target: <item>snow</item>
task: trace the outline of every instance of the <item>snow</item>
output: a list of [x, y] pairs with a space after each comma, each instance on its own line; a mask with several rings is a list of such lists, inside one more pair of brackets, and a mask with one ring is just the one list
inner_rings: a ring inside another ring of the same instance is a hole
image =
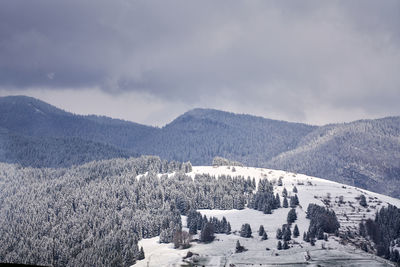
[[[217, 177], [221, 175], [241, 176], [255, 178], [257, 184], [260, 179], [265, 177], [272, 181], [282, 177], [283, 186], [274, 185], [274, 193], [281, 193], [285, 186], [289, 196], [294, 194], [292, 190], [294, 185], [298, 190], [299, 205], [296, 209], [298, 219], [293, 223], [298, 225], [300, 236], [290, 241], [291, 248], [287, 250], [277, 250], [276, 230], [286, 223], [287, 214], [291, 208], [281, 208], [273, 211], [273, 214], [263, 214], [262, 212], [246, 208], [242, 210], [197, 210], [205, 215], [222, 219], [223, 215], [231, 223], [232, 231], [231, 235], [217, 234], [214, 242], [207, 244], [192, 242], [192, 247], [188, 249], [174, 249], [172, 244], [158, 244], [158, 237], [140, 240], [138, 246], [143, 246], [146, 258], [134, 266], [180, 266], [185, 263], [182, 258], [190, 251], [198, 254], [198, 266], [228, 266], [232, 263], [236, 266], [241, 266], [254, 264], [258, 266], [269, 266], [277, 264], [285, 266], [315, 266], [319, 265], [328, 266], [346, 265], [351, 266], [390, 266], [390, 263], [380, 258], [357, 249], [353, 246], [340, 244], [335, 236], [330, 236], [328, 241], [318, 240], [314, 247], [302, 240], [303, 232], [308, 229], [309, 221], [306, 217], [306, 210], [310, 202], [325, 206], [323, 200], [330, 200], [330, 206], [336, 213], [341, 224], [340, 232], [356, 228], [361, 220], [374, 217], [375, 211], [389, 203], [400, 207], [400, 200], [357, 188], [318, 178], [305, 175], [276, 170], [235, 166], [235, 173], [231, 167], [194, 166], [192, 172], [188, 174], [193, 178], [198, 174], [206, 173]], [[253, 238], [243, 238], [238, 235], [243, 223], [249, 223], [253, 232]], [[369, 208], [361, 207], [356, 199], [361, 193], [366, 196]], [[262, 241], [258, 234], [259, 225], [263, 225], [268, 235], [268, 240]], [[237, 240], [248, 250], [242, 253], [235, 253], [235, 245]], [[312, 259], [307, 262], [304, 256], [308, 250]], [[340, 196], [343, 196], [344, 204], [338, 204]], [[182, 216], [183, 225], [186, 226], [186, 217]], [[347, 203], [351, 200], [353, 208]], [[321, 249], [323, 244], [326, 249]]]

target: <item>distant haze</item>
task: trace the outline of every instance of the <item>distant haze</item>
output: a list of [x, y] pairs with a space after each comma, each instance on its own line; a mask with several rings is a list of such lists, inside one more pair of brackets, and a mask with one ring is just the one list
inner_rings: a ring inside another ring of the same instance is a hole
[[163, 126], [182, 113], [195, 107], [202, 107], [256, 115], [271, 118], [319, 125], [328, 123], [400, 115], [400, 22], [400, 0], [374, 1], [257, 1], [152, 1], [106, 0], [90, 1], [74, 0], [64, 1], [42, 0], [33, 1], [5, 0], [0, 2], [0, 96], [21, 94], [35, 97], [74, 113], [104, 115], [151, 125]]

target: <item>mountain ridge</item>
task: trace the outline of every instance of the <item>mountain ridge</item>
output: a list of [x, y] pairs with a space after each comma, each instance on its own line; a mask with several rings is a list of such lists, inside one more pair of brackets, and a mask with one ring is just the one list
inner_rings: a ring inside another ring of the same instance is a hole
[[[45, 158], [43, 163], [35, 159], [36, 164], [30, 164], [29, 159], [23, 155], [14, 159], [14, 163], [24, 163], [23, 166], [58, 167], [45, 161], [50, 159], [40, 146], [61, 144], [64, 155], [59, 156], [71, 159], [75, 157], [86, 159], [81, 163], [96, 159], [109, 158], [108, 148], [115, 152], [110, 154], [125, 157], [143, 155], [156, 155], [167, 160], [190, 161], [195, 165], [209, 165], [214, 157], [219, 156], [243, 163], [250, 166], [280, 169], [328, 178], [332, 180], [399, 197], [400, 189], [400, 116], [391, 116], [378, 119], [362, 120], [346, 123], [336, 123], [320, 126], [274, 120], [246, 114], [238, 114], [214, 109], [196, 108], [186, 112], [160, 128], [97, 115], [77, 115], [62, 110], [35, 98], [20, 96], [0, 97], [0, 127], [8, 130], [0, 135], [0, 156], [14, 151], [5, 148], [10, 139], [4, 136], [17, 136], [8, 147], [19, 148], [25, 143]], [[96, 155], [81, 157], [81, 150], [75, 147], [83, 142], [88, 142]], [[60, 166], [66, 167], [75, 160], [61, 162]], [[31, 142], [32, 138], [41, 140], [41, 142]], [[78, 139], [67, 139], [71, 137]]]

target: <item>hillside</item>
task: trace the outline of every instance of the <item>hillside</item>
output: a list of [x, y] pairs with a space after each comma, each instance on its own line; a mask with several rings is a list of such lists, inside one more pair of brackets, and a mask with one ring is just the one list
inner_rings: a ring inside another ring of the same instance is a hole
[[[270, 214], [265, 214], [261, 211], [246, 208], [242, 210], [233, 209], [227, 210], [220, 210], [200, 209], [200, 213], [210, 218], [214, 216], [221, 220], [224, 216], [232, 226], [232, 235], [216, 234], [216, 240], [208, 244], [193, 242], [191, 247], [187, 249], [175, 249], [173, 244], [158, 244], [159, 237], [140, 240], [139, 246], [143, 246], [146, 258], [133, 266], [179, 266], [191, 263], [208, 266], [242, 266], [253, 265], [272, 266], [276, 265], [283, 266], [336, 266], [340, 264], [348, 266], [392, 266], [390, 262], [362, 250], [360, 245], [367, 240], [358, 234], [360, 222], [375, 218], [375, 212], [389, 204], [400, 206], [400, 200], [326, 180], [304, 175], [268, 169], [241, 167], [213, 167], [205, 166], [201, 167], [193, 167], [193, 171], [189, 175], [195, 179], [196, 175], [206, 174], [217, 177], [225, 175], [248, 177], [255, 178], [257, 186], [260, 180], [266, 178], [274, 183], [274, 193], [278, 193], [282, 199], [282, 192], [285, 187], [289, 196], [293, 196], [292, 188], [296, 186], [300, 204], [296, 209], [297, 219], [294, 223], [298, 225], [300, 236], [289, 241], [289, 250], [278, 250], [276, 234], [278, 228], [285, 224], [289, 208], [279, 208]], [[303, 234], [309, 228], [310, 220], [306, 218], [307, 214], [307, 207], [312, 203], [334, 210], [338, 218], [340, 225], [338, 236], [330, 233], [327, 240], [317, 240], [314, 246], [303, 240]], [[240, 236], [241, 226], [248, 222], [252, 230], [252, 238], [245, 238]], [[262, 224], [268, 236], [268, 240], [262, 240], [257, 231]], [[248, 251], [240, 253], [235, 253], [235, 245], [238, 240]], [[362, 193], [367, 199], [368, 207], [360, 206], [358, 198]], [[182, 225], [186, 227], [187, 216], [182, 216]], [[278, 178], [282, 178], [282, 187], [277, 184]], [[185, 258], [189, 250], [194, 256]], [[306, 252], [310, 255], [310, 259], [305, 259]], [[200, 238], [198, 233], [193, 239]]]
[[[26, 168], [11, 164], [0, 163], [0, 262], [60, 266], [128, 266], [134, 264], [138, 266], [180, 266], [189, 249], [193, 254], [185, 261], [208, 266], [217, 266], [268, 263], [286, 266], [297, 265], [331, 265], [338, 262], [352, 266], [391, 266], [385, 258], [394, 261], [400, 260], [394, 252], [399, 246], [400, 210], [390, 205], [400, 206], [400, 200], [330, 181], [304, 175], [275, 170], [235, 166], [205, 167], [192, 167], [190, 163], [168, 162], [156, 157], [101, 160], [67, 168]], [[193, 239], [186, 233], [186, 246], [182, 247], [178, 237], [184, 235], [185, 231], [193, 232]], [[370, 226], [378, 211], [382, 222], [379, 226]], [[257, 231], [260, 225], [264, 226], [266, 240], [262, 240]], [[242, 226], [249, 223], [250, 237], [243, 236]], [[390, 213], [389, 221], [385, 222], [385, 206], [396, 210]], [[241, 253], [235, 253], [235, 245], [238, 240], [244, 248]], [[215, 235], [215, 240], [205, 241], [203, 232]], [[285, 249], [279, 250], [276, 245], [282, 241]], [[294, 216], [288, 227], [288, 220], [290, 211]], [[284, 238], [277, 236], [278, 228], [282, 230]], [[368, 228], [361, 232], [360, 222]], [[300, 235], [295, 237], [296, 224]], [[310, 258], [304, 258], [305, 252]]]
[[271, 160], [266, 164], [268, 167], [313, 175], [326, 178], [335, 181], [368, 189], [385, 194], [400, 197], [400, 117], [391, 117], [374, 120], [365, 120], [342, 124], [337, 124], [320, 127], [303, 138], [295, 149], [281, 154]]
[[18, 163], [24, 166], [39, 167], [68, 167], [74, 165], [78, 165], [95, 160], [99, 160], [115, 158], [127, 158], [136, 154], [124, 151], [107, 144], [86, 140], [76, 137], [47, 137], [43, 138], [34, 136], [17, 135], [3, 128], [0, 128], [0, 162], [13, 163]]

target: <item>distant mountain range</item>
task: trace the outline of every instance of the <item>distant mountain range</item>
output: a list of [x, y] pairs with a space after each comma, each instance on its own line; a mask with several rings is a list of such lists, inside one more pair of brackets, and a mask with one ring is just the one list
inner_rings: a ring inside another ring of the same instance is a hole
[[0, 97], [0, 161], [11, 163], [19, 163], [24, 166], [45, 167], [66, 167], [95, 160], [142, 155], [156, 155], [168, 160], [191, 161], [193, 165], [210, 165], [214, 156], [220, 156], [252, 166], [280, 169], [322, 177], [400, 198], [400, 117], [392, 117], [374, 120], [364, 120], [341, 124], [333, 124], [319, 127], [298, 123], [293, 123], [208, 109], [194, 109], [183, 114], [162, 128], [152, 127], [130, 122], [99, 116], [82, 116], [69, 113], [34, 98], [23, 96]]

